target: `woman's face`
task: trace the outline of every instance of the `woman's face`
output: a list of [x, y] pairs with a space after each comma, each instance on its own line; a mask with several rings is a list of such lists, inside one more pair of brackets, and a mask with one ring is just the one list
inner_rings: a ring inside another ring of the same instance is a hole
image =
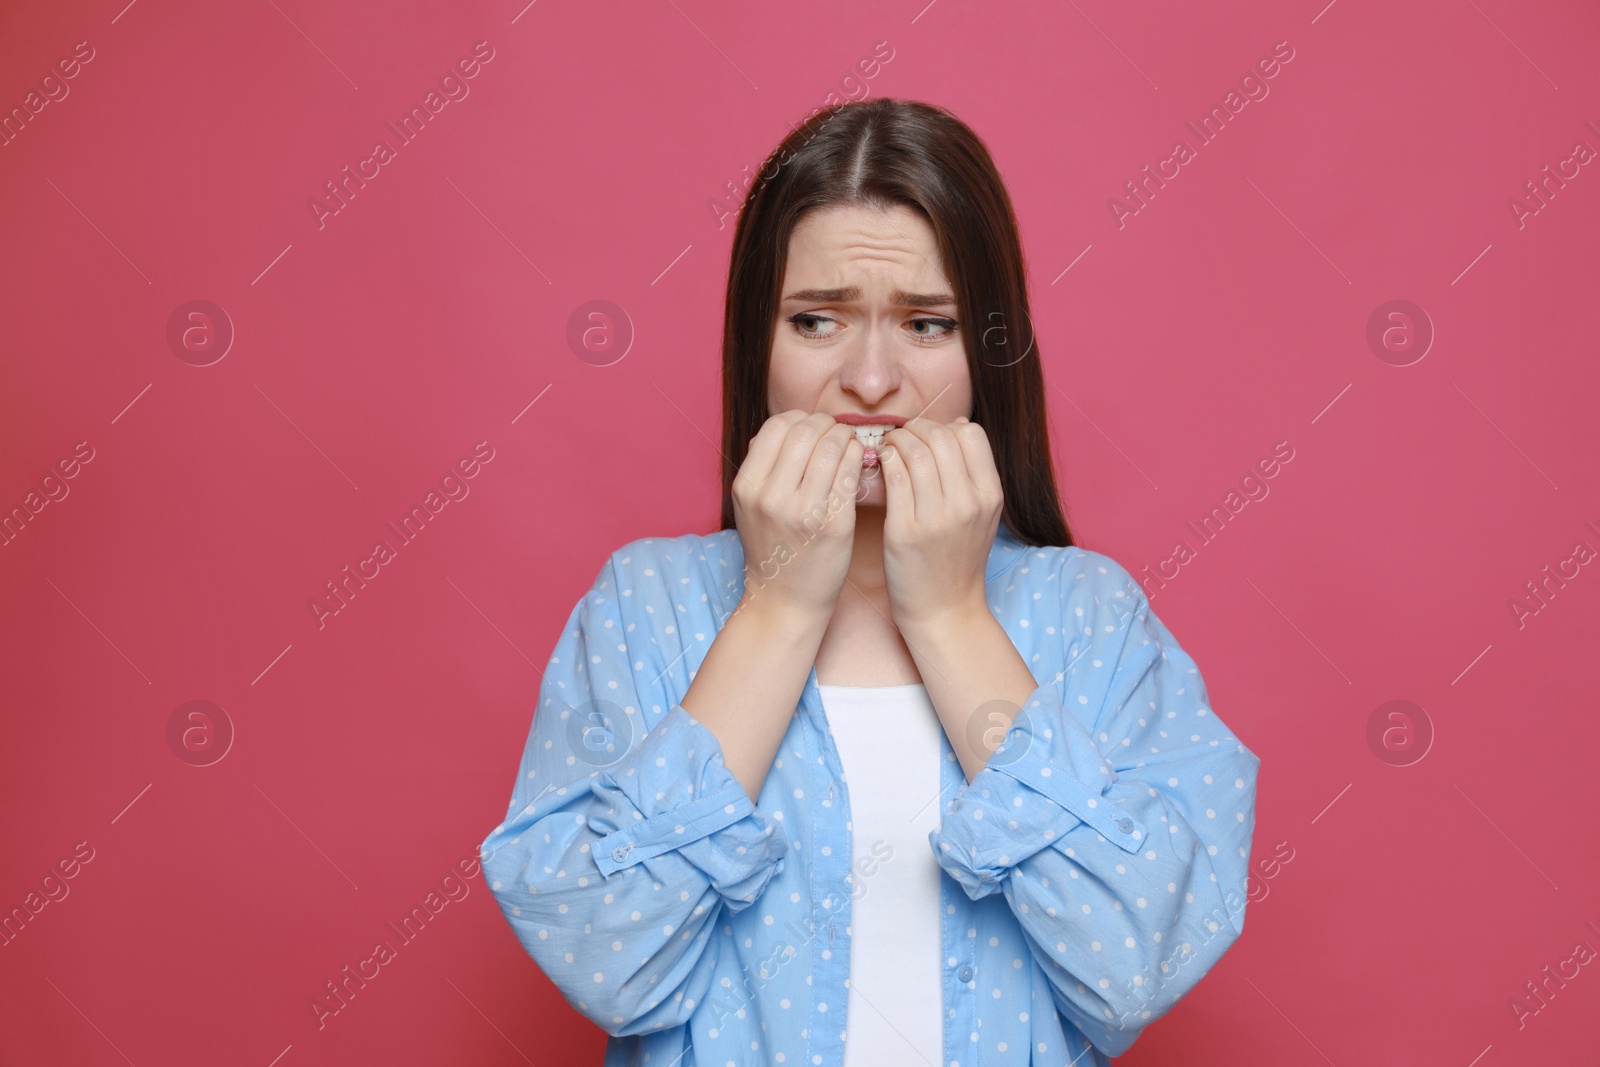
[[[922, 417], [945, 423], [972, 414], [971, 382], [956, 316], [955, 292], [941, 266], [932, 229], [920, 213], [902, 205], [884, 209], [859, 204], [815, 209], [800, 220], [792, 231], [774, 331], [768, 379], [768, 415], [794, 409], [837, 416], [852, 414]], [[880, 471], [867, 468], [856, 496], [857, 506], [884, 506], [886, 499]]]

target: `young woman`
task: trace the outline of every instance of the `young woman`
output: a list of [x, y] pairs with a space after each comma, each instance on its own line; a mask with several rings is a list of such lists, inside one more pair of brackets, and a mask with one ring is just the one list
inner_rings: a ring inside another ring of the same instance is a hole
[[1039, 350], [1032, 337], [1022, 256], [1009, 198], [986, 149], [969, 128], [940, 108], [890, 98], [831, 107], [797, 126], [768, 160], [737, 221], [726, 300], [722, 528], [713, 534], [635, 540], [613, 553], [571, 615], [550, 661], [506, 818], [482, 843], [487, 878], [516, 936], [572, 1004], [609, 1034], [605, 1065], [1105, 1065], [1188, 991], [1242, 933], [1258, 760], [1211, 711], [1197, 666], [1153, 613], [1141, 587], [1110, 557], [1072, 545], [1053, 482]]

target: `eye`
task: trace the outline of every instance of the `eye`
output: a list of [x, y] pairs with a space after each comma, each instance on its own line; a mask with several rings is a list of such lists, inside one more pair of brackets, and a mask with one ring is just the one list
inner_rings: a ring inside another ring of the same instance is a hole
[[800, 336], [812, 339], [821, 339], [832, 336], [838, 332], [837, 330], [819, 331], [814, 324], [819, 323], [832, 323], [837, 326], [837, 321], [828, 317], [809, 313], [798, 313], [785, 320], [794, 325], [796, 331]]
[[[947, 337], [958, 329], [958, 323], [951, 319], [940, 317], [924, 317], [910, 320], [907, 325], [915, 337], [937, 340]], [[928, 327], [925, 329], [917, 329], [917, 327]]]

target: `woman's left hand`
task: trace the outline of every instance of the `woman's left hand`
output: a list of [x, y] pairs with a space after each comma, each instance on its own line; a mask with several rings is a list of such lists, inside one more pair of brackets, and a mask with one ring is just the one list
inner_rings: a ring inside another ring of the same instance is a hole
[[985, 571], [1003, 507], [1003, 490], [984, 428], [962, 416], [948, 425], [919, 417], [887, 433], [878, 461], [885, 481], [884, 566], [888, 596], [895, 623], [902, 632], [986, 608]]

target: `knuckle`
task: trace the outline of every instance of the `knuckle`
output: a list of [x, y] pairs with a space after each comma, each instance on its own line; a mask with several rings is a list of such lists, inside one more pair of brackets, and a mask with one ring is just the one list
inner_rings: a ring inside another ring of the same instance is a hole
[[787, 431], [791, 427], [801, 419], [801, 412], [791, 409], [773, 415], [763, 424], [762, 431], [772, 436], [782, 437]]

